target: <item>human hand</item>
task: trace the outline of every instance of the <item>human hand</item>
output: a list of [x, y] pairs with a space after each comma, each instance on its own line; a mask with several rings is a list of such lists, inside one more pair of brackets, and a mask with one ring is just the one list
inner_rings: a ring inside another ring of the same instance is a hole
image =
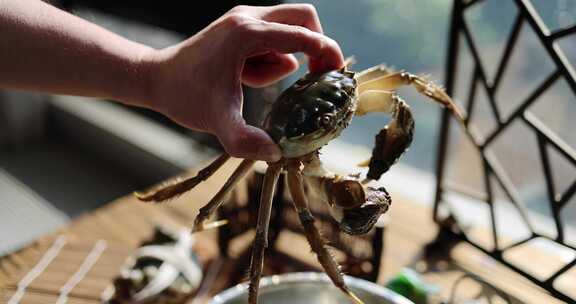
[[200, 32], [183, 42], [168, 48], [147, 53], [142, 59], [148, 75], [147, 96], [150, 100], [149, 107], [162, 113], [178, 123], [192, 129], [208, 132], [217, 136], [227, 152], [235, 157], [273, 161], [280, 160], [281, 150], [263, 130], [246, 124], [241, 114], [243, 101], [242, 84], [254, 87], [261, 87], [274, 83], [298, 69], [298, 63], [292, 53], [303, 52], [308, 56], [310, 72], [319, 72], [340, 68], [344, 63], [343, 56], [337, 42], [323, 35], [319, 19], [313, 6], [304, 4], [290, 4], [267, 7], [237, 6]]

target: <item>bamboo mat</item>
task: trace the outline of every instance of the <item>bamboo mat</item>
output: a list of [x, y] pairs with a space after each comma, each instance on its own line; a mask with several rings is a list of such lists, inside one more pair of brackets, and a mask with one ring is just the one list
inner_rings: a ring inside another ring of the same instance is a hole
[[[175, 223], [159, 209], [148, 206], [142, 206], [138, 203], [124, 203], [120, 201], [90, 215], [81, 218], [56, 236], [50, 236], [21, 251], [10, 255], [0, 260], [0, 282], [3, 282], [0, 303], [99, 303], [103, 293], [118, 273], [125, 260], [141, 241], [150, 237], [156, 223], [162, 221]], [[213, 233], [206, 232], [196, 235], [197, 243], [195, 250], [203, 264], [207, 265], [216, 255]]]
[[[119, 271], [126, 258], [144, 240], [151, 237], [156, 224], [167, 224], [177, 226], [190, 226], [201, 203], [206, 201], [220, 187], [219, 180], [223, 180], [225, 172], [219, 172], [211, 182], [206, 182], [201, 191], [185, 195], [174, 201], [163, 205], [146, 204], [138, 201], [130, 194], [91, 213], [75, 219], [71, 224], [54, 235], [45, 236], [26, 248], [6, 256], [0, 259], [0, 303], [7, 303], [11, 299], [17, 303], [57, 303], [66, 285], [70, 290], [67, 295], [66, 303], [100, 303], [101, 295]], [[196, 234], [197, 241], [195, 250], [201, 262], [208, 267], [215, 261], [217, 249], [213, 230]], [[101, 251], [93, 265], [83, 270], [86, 272], [76, 284], [77, 274], [96, 251]], [[36, 269], [37, 275], [30, 276], [52, 248], [55, 255], [48, 262], [45, 268]], [[188, 201], [189, 196], [198, 201], [197, 205]], [[22, 295], [17, 296], [19, 285]]]
[[[126, 257], [145, 239], [150, 237], [156, 223], [168, 223], [174, 225], [190, 225], [201, 205], [209, 200], [218, 189], [238, 161], [234, 161], [196, 189], [166, 204], [156, 205], [140, 203], [129, 195], [75, 220], [58, 234], [44, 237], [25, 249], [0, 259], [0, 300], [5, 303], [18, 292], [18, 288], [46, 253], [54, 244], [63, 239], [64, 243], [49, 265], [37, 276], [30, 280], [19, 303], [57, 303], [64, 285], [68, 287], [66, 303], [99, 303], [101, 294], [109, 283], [117, 274]], [[379, 283], [383, 283], [407, 266], [422, 270], [427, 281], [441, 287], [443, 297], [448, 298], [455, 281], [465, 273], [474, 273], [512, 295], [520, 303], [563, 303], [549, 296], [542, 290], [503, 267], [491, 261], [476, 250], [465, 244], [458, 245], [441, 267], [433, 270], [427, 270], [421, 258], [421, 249], [434, 238], [436, 231], [428, 208], [410, 202], [393, 193], [395, 200], [389, 214], [385, 243], [385, 249]], [[215, 280], [202, 287], [206, 293], [193, 304], [206, 303], [210, 296], [222, 288], [217, 281], [226, 275], [226, 271], [234, 271], [229, 262], [214, 272], [213, 266], [223, 264], [217, 258], [215, 231], [208, 231], [197, 234], [196, 251], [200, 259]], [[279, 249], [298, 255], [304, 260], [315, 263], [305, 241], [280, 242]], [[522, 258], [542, 268], [552, 267], [553, 259], [540, 258], [529, 252]], [[84, 275], [77, 283], [74, 278], [84, 264]], [[93, 264], [86, 262], [91, 253], [99, 256]], [[576, 286], [576, 273], [567, 284], [568, 288]], [[239, 247], [245, 248], [252, 239], [246, 238]], [[290, 236], [280, 235], [281, 239], [290, 240]]]

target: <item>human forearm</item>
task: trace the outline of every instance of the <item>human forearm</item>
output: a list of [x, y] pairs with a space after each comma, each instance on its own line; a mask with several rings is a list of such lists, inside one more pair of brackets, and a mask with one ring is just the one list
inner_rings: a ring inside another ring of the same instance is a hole
[[77, 17], [37, 0], [0, 0], [0, 87], [55, 93], [109, 98], [136, 105], [147, 106], [147, 94], [148, 80], [141, 59], [152, 50], [145, 46], [128, 40]]
[[97, 26], [37, 0], [0, 0], [0, 87], [107, 98], [152, 109], [162, 113], [176, 122], [189, 128], [211, 133], [217, 136], [229, 154], [236, 157], [276, 161], [281, 157], [281, 151], [264, 130], [246, 124], [241, 114], [243, 101], [242, 84], [257, 87], [269, 85], [283, 78], [298, 68], [298, 63], [292, 53], [303, 52], [308, 56], [310, 72], [319, 73], [342, 67], [344, 60], [338, 43], [323, 35], [318, 15], [312, 5], [290, 4], [268, 7], [237, 6], [195, 35], [180, 43], [160, 50], [155, 50], [120, 37]]

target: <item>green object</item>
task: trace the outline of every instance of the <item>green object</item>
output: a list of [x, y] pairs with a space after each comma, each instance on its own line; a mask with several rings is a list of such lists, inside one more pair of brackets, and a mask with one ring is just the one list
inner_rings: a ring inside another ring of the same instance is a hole
[[437, 287], [436, 287], [425, 282], [421, 279], [417, 272], [409, 268], [405, 268], [398, 274], [392, 278], [386, 283], [386, 287], [402, 295], [417, 304], [426, 304], [430, 294], [437, 292]]

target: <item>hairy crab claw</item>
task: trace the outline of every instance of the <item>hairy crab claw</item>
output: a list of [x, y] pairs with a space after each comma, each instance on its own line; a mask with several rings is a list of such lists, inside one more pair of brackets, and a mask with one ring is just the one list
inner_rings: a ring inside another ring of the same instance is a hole
[[389, 208], [392, 202], [391, 197], [384, 187], [365, 187], [358, 179], [360, 175], [350, 175], [346, 177], [329, 177], [307, 176], [306, 181], [310, 190], [315, 192], [310, 195], [321, 201], [328, 203], [330, 214], [337, 223], [342, 231], [351, 235], [360, 235], [369, 232], [377, 222], [381, 215], [385, 213]]
[[[265, 130], [281, 148], [283, 157], [280, 161], [268, 164], [262, 187], [258, 218], [250, 269], [249, 304], [257, 304], [259, 281], [261, 276], [273, 198], [277, 181], [281, 172], [286, 171], [288, 186], [293, 203], [310, 246], [333, 283], [357, 304], [363, 303], [345, 284], [340, 268], [328, 250], [314, 223], [314, 217], [309, 209], [310, 192], [317, 194], [318, 199], [312, 199], [313, 203], [319, 202], [328, 204], [333, 217], [344, 232], [355, 235], [368, 232], [375, 224], [379, 216], [387, 210], [392, 200], [384, 188], [367, 186], [369, 181], [379, 179], [401, 156], [411, 144], [415, 125], [409, 106], [394, 91], [404, 85], [414, 86], [418, 92], [444, 106], [462, 123], [462, 116], [448, 95], [438, 86], [425, 77], [404, 72], [397, 72], [382, 64], [357, 73], [350, 71], [347, 66], [321, 74], [307, 74], [283, 92], [273, 105], [264, 125]], [[366, 164], [369, 168], [366, 178], [360, 182], [359, 176], [338, 177], [324, 169], [318, 157], [318, 150], [340, 134], [348, 126], [355, 115], [361, 116], [373, 112], [382, 112], [392, 116], [392, 120], [376, 136], [371, 158]], [[163, 201], [184, 193], [208, 178], [229, 159], [229, 155], [224, 154], [194, 177], [137, 195], [142, 201]], [[254, 160], [244, 159], [213, 198], [201, 209], [194, 223], [194, 231], [205, 229], [207, 222], [237, 183], [254, 165]]]
[[385, 213], [389, 208], [392, 202], [391, 197], [385, 189], [384, 187], [375, 188], [371, 187], [367, 187], [366, 192], [367, 192], [366, 201], [365, 203], [355, 208], [343, 210], [343, 216], [339, 223], [340, 228], [347, 234], [356, 235], [366, 234], [374, 227], [381, 215]]
[[414, 127], [415, 123], [408, 105], [397, 95], [393, 95], [392, 97], [397, 105], [393, 113], [393, 120], [389, 125], [380, 130], [375, 139], [375, 144], [368, 165], [369, 170], [367, 174], [367, 179], [372, 180], [377, 180], [395, 164], [409, 147], [413, 139]]

